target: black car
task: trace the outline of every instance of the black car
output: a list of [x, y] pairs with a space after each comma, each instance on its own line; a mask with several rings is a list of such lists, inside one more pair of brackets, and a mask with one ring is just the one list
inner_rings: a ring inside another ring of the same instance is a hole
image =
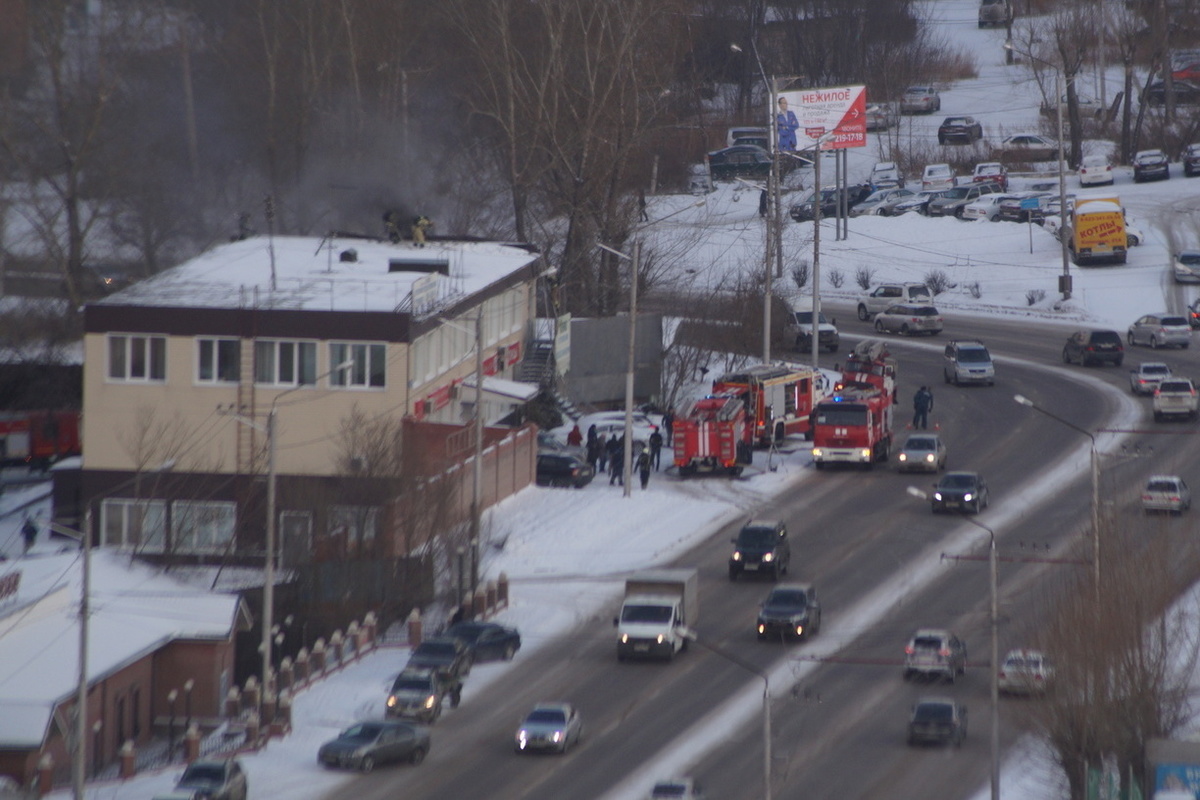
[[931, 498], [932, 512], [937, 513], [944, 511], [954, 511], [979, 513], [989, 505], [989, 492], [986, 480], [978, 473], [961, 471], [945, 473], [936, 485]]
[[821, 609], [813, 585], [808, 583], [780, 584], [773, 589], [760, 607], [756, 623], [756, 631], [759, 640], [774, 639], [807, 638], [819, 632], [821, 621]]
[[734, 581], [744, 572], [767, 573], [775, 580], [789, 569], [791, 552], [786, 526], [781, 521], [751, 520], [741, 530], [736, 538], [732, 539], [735, 548], [729, 560], [729, 578]]
[[764, 148], [747, 144], [740, 144], [707, 153], [710, 174], [712, 179], [730, 181], [739, 177], [750, 179], [766, 179], [770, 172], [772, 160], [770, 153]]
[[1133, 160], [1134, 176], [1135, 183], [1153, 180], [1164, 180], [1169, 179], [1169, 161], [1163, 150], [1153, 149], [1138, 152]]
[[494, 660], [511, 660], [521, 646], [520, 634], [516, 629], [489, 622], [475, 621], [465, 621], [454, 624], [446, 631], [446, 635], [460, 640], [467, 646], [475, 662]]
[[[1185, 81], [1174, 80], [1173, 87], [1175, 102], [1179, 105], [1191, 105], [1200, 104], [1200, 86]], [[1144, 101], [1149, 105], [1165, 105], [1166, 90], [1164, 81], [1159, 80], [1150, 84], [1143, 96]]]
[[[826, 188], [821, 190], [821, 217], [831, 217], [837, 215], [838, 209], [839, 194], [845, 197], [845, 207], [847, 211], [870, 196], [873, 190], [871, 184], [866, 183], [847, 187], [844, 192], [833, 188]], [[805, 199], [791, 206], [788, 213], [795, 222], [812, 221], [815, 217], [815, 202], [811, 193]]]
[[1200, 175], [1200, 143], [1195, 144], [1189, 144], [1184, 150], [1181, 156], [1181, 160], [1183, 165], [1184, 175], [1190, 177]]
[[949, 697], [926, 697], [918, 701], [913, 707], [910, 717], [907, 740], [909, 745], [921, 743], [952, 744], [958, 748], [967, 736], [967, 709], [964, 705]]
[[400, 720], [381, 720], [358, 723], [344, 730], [334, 739], [322, 745], [318, 752], [318, 762], [326, 767], [335, 768], [355, 769], [365, 773], [371, 772], [377, 765], [402, 762], [416, 765], [421, 763], [429, 751], [431, 738], [428, 729], [423, 726]]
[[195, 761], [188, 765], [175, 787], [175, 791], [191, 791], [208, 800], [246, 800], [248, 793], [248, 781], [246, 773], [239, 760], [232, 758], [227, 759], [204, 759]]
[[582, 488], [590, 483], [594, 477], [594, 468], [578, 456], [567, 452], [542, 450], [537, 453], [536, 476], [536, 483], [541, 486]]
[[982, 127], [980, 122], [971, 116], [951, 116], [944, 119], [938, 130], [938, 140], [939, 144], [957, 143], [970, 144], [977, 140], [982, 138]]
[[406, 669], [433, 669], [446, 678], [459, 679], [464, 678], [470, 673], [472, 662], [471, 654], [467, 646], [457, 638], [446, 636], [426, 638], [414, 648], [410, 656]]
[[1120, 367], [1123, 361], [1123, 346], [1120, 334], [1114, 330], [1080, 330], [1071, 335], [1064, 346], [1062, 353], [1062, 359], [1065, 364], [1077, 363], [1083, 366], [1111, 364]]

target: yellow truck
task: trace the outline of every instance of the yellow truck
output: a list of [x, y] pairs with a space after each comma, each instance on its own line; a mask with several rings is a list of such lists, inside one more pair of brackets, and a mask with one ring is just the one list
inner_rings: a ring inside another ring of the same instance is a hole
[[1124, 211], [1117, 197], [1113, 196], [1079, 197], [1075, 201], [1071, 217], [1068, 245], [1074, 263], [1081, 266], [1099, 263], [1126, 264], [1127, 248], [1127, 238]]

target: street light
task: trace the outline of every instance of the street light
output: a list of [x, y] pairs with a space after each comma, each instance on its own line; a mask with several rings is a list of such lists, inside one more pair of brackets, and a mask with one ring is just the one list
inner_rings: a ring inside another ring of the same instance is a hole
[[194, 679], [189, 678], [184, 684], [185, 702], [185, 732], [190, 730], [192, 722], [192, 692], [195, 684]]
[[763, 694], [763, 766], [764, 800], [771, 800], [772, 794], [772, 781], [771, 714], [769, 678], [767, 674], [754, 665], [699, 638], [695, 631], [689, 631], [686, 635], [688, 639], [709, 651], [750, 672], [762, 679], [764, 683]]
[[[989, 566], [991, 671], [990, 688], [991, 716], [990, 744], [991, 748], [990, 780], [991, 800], [1000, 800], [999, 751], [999, 695], [998, 678], [999, 660], [998, 641], [997, 560], [996, 539], [994, 531], [965, 512], [961, 514], [962, 519], [987, 532], [989, 536]], [[906, 490], [909, 495], [925, 500], [929, 499], [928, 493], [918, 488], [910, 486]]]
[[[1025, 51], [1018, 51], [1010, 39], [1003, 46], [1009, 53], [1018, 52], [1022, 55], [1046, 65], [1054, 70], [1055, 78], [1054, 100], [1057, 112], [1058, 160], [1059, 205], [1060, 222], [1059, 233], [1062, 267], [1059, 290], [1064, 301], [1072, 298], [1072, 281], [1069, 269], [1069, 257], [1068, 238], [1065, 234], [1067, 209], [1065, 185], [1065, 169], [1064, 136], [1062, 108], [1062, 99], [1060, 83], [1061, 69], [1055, 64]], [[1067, 80], [1069, 95], [1074, 84], [1074, 75], [1070, 75]]]
[[1092, 487], [1091, 510], [1091, 517], [1093, 548], [1093, 578], [1095, 590], [1099, 594], [1101, 555], [1099, 513], [1099, 459], [1095, 435], [1083, 428], [1037, 405], [1020, 393], [1013, 396], [1014, 402], [1032, 409], [1087, 437], [1090, 442], [1090, 466]]
[[168, 763], [173, 762], [174, 750], [175, 710], [175, 704], [178, 697], [178, 689], [171, 689], [167, 696], [169, 707], [169, 714], [168, 737], [167, 759]]

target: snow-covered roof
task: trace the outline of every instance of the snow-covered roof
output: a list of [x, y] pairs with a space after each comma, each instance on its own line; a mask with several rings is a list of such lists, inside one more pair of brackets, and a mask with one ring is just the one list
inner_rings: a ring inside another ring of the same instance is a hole
[[94, 305], [135, 305], [234, 308], [249, 307], [320, 311], [407, 311], [414, 282], [434, 274], [437, 301], [473, 294], [531, 265], [540, 255], [523, 246], [493, 242], [431, 240], [423, 249], [410, 244], [359, 238], [274, 236], [253, 238], [222, 244], [186, 262], [98, 301]]
[[[76, 551], [42, 557], [27, 557], [0, 565], [0, 579], [20, 571], [20, 582], [15, 598], [0, 607], [0, 748], [40, 747], [55, 707], [74, 693], [78, 686], [79, 644], [78, 602], [82, 577], [82, 556]], [[95, 682], [173, 640], [224, 640], [233, 634], [240, 601], [237, 595], [212, 593], [185, 586], [159, 569], [136, 562], [126, 555], [102, 549], [94, 551], [92, 558], [88, 650], [88, 682]]]

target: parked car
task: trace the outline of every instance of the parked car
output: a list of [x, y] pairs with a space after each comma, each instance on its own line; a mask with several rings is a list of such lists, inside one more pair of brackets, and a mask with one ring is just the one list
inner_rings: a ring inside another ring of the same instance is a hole
[[536, 464], [536, 483], [541, 486], [582, 488], [590, 483], [594, 477], [594, 468], [579, 456], [564, 452], [538, 452]]
[[[1176, 105], [1193, 105], [1200, 104], [1200, 85], [1186, 81], [1173, 81], [1173, 91]], [[1143, 95], [1143, 101], [1148, 105], [1160, 106], [1165, 104], [1166, 90], [1164, 81], [1158, 80], [1151, 83]]]
[[897, 458], [899, 472], [925, 471], [936, 472], [944, 470], [947, 462], [947, 449], [939, 434], [921, 433], [910, 434], [899, 450]]
[[857, 303], [857, 315], [859, 320], [868, 321], [875, 315], [895, 304], [913, 304], [920, 303], [932, 305], [934, 297], [925, 283], [885, 283], [877, 286], [869, 292], [859, 296]]
[[923, 171], [921, 189], [926, 190], [941, 190], [951, 188], [956, 184], [955, 174], [949, 164], [941, 163], [927, 165]]
[[905, 648], [904, 679], [908, 680], [917, 677], [929, 678], [933, 677], [955, 682], [958, 676], [965, 674], [967, 655], [966, 645], [956, 636], [946, 629], [923, 628], [915, 631]]
[[973, 117], [967, 116], [949, 116], [944, 119], [938, 130], [938, 143], [942, 145], [953, 143], [970, 144], [983, 137], [981, 123]]
[[385, 716], [413, 719], [431, 726], [441, 715], [443, 700], [452, 694], [452, 687], [440, 677], [438, 671], [431, 669], [415, 669], [407, 668], [394, 679], [385, 704]]
[[571, 746], [578, 743], [582, 737], [582, 719], [577, 709], [568, 703], [543, 703], [535, 706], [522, 721], [515, 735], [515, 751], [521, 753], [536, 750], [550, 750], [564, 755]]
[[876, 190], [851, 208], [849, 214], [853, 217], [868, 215], [890, 215], [885, 210], [906, 199], [914, 197], [915, 193], [907, 189], [897, 187]]
[[955, 510], [965, 513], [970, 512], [978, 514], [990, 504], [990, 494], [986, 480], [977, 472], [960, 471], [945, 473], [935, 486], [931, 499], [932, 513]]
[[932, 113], [940, 110], [941, 106], [940, 96], [933, 85], [922, 84], [908, 87], [902, 96], [900, 104], [901, 114]]
[[[1099, 116], [1103, 112], [1103, 107], [1097, 99], [1088, 96], [1076, 94], [1076, 101], [1081, 117], [1086, 118]], [[1040, 106], [1040, 113], [1051, 116], [1056, 116], [1058, 112], [1054, 104], [1047, 99]], [[1068, 95], [1064, 93], [1060, 97], [1059, 102], [1063, 116], [1064, 124], [1066, 124], [1069, 112], [1069, 106]]]
[[898, 333], [904, 335], [914, 335], [920, 333], [935, 335], [942, 333], [944, 322], [943, 318], [934, 305], [923, 304], [894, 304], [875, 316], [874, 328], [877, 333]]
[[938, 196], [930, 200], [926, 207], [926, 214], [931, 217], [942, 216], [953, 216], [961, 219], [966, 205], [982, 196], [990, 194], [999, 194], [1003, 193], [1003, 187], [997, 183], [979, 183], [968, 185], [957, 186], [943, 192]]
[[773, 581], [789, 570], [791, 553], [787, 528], [782, 521], [753, 519], [744, 525], [737, 536], [731, 540], [734, 545], [728, 564], [729, 580], [734, 581], [745, 572], [769, 575]]
[[[871, 194], [871, 188], [869, 184], [860, 184], [847, 187], [844, 191], [829, 187], [821, 190], [821, 213], [823, 217], [831, 217], [837, 214], [839, 196], [845, 197], [846, 208], [850, 209]], [[815, 202], [814, 193], [810, 192], [802, 200], [792, 205], [789, 211], [789, 216], [796, 222], [812, 221], [815, 217]]]
[[878, 162], [872, 168], [868, 183], [877, 190], [888, 188], [904, 188], [905, 180], [896, 162]]
[[809, 638], [819, 632], [821, 623], [821, 610], [814, 586], [810, 583], [790, 583], [777, 585], [760, 605], [756, 623], [756, 632], [759, 640], [774, 639], [783, 640]]
[[521, 638], [517, 629], [490, 622], [472, 620], [455, 623], [447, 629], [445, 635], [459, 640], [466, 646], [474, 663], [499, 660], [511, 660], [521, 646]]
[[423, 639], [412, 651], [407, 662], [407, 669], [434, 669], [444, 678], [451, 679], [462, 679], [469, 675], [472, 665], [471, 653], [465, 644], [456, 638], [445, 636], [436, 636]]
[[951, 697], [926, 697], [921, 699], [913, 706], [908, 726], [907, 743], [911, 745], [923, 743], [928, 744], [951, 744], [959, 748], [967, 736], [967, 709], [963, 704]]
[[1155, 420], [1161, 421], [1171, 417], [1183, 417], [1191, 419], [1196, 417], [1200, 403], [1195, 386], [1190, 379], [1173, 376], [1161, 381], [1153, 396], [1152, 406]]
[[999, 155], [1002, 161], [1011, 162], [1022, 162], [1052, 160], [1058, 157], [1059, 149], [1059, 143], [1051, 138], [1034, 133], [1022, 133], [1005, 138], [997, 149]]
[[1150, 149], [1137, 152], [1133, 160], [1133, 173], [1134, 181], [1139, 183], [1154, 180], [1164, 180], [1169, 179], [1169, 159], [1161, 149]]
[[1008, 190], [1008, 170], [999, 162], [981, 162], [974, 167], [972, 177], [972, 183], [984, 183], [999, 184], [1004, 192]]
[[966, 383], [976, 383], [990, 386], [994, 385], [995, 377], [994, 363], [985, 344], [977, 339], [963, 339], [949, 342], [944, 349], [943, 375], [945, 382], [960, 385]]
[[1185, 482], [1181, 477], [1173, 475], [1152, 475], [1148, 480], [1146, 486], [1141, 495], [1141, 502], [1144, 513], [1163, 511], [1175, 514], [1180, 514], [1190, 508], [1190, 490]]
[[1111, 364], [1119, 367], [1123, 361], [1124, 348], [1118, 333], [1113, 330], [1090, 329], [1076, 331], [1068, 339], [1062, 351], [1062, 359], [1065, 364], [1077, 363], [1083, 366]]
[[[811, 351], [812, 322], [813, 312], [810, 308], [802, 310], [792, 310], [785, 325], [785, 334], [793, 340], [796, 349], [804, 352]], [[835, 323], [827, 319], [823, 311], [818, 314], [818, 342], [820, 347], [830, 352], [837, 352], [840, 345], [840, 334]]]
[[400, 720], [372, 721], [360, 722], [344, 730], [334, 739], [322, 745], [318, 752], [318, 763], [331, 768], [354, 769], [368, 774], [378, 765], [401, 762], [415, 765], [421, 763], [429, 752], [431, 741], [429, 729], [423, 726]]
[[1188, 144], [1182, 154], [1180, 159], [1183, 165], [1184, 175], [1190, 177], [1200, 174], [1200, 143]]
[[1173, 258], [1173, 267], [1174, 279], [1177, 283], [1192, 282], [1200, 282], [1200, 250], [1184, 250], [1175, 254]]
[[1114, 181], [1112, 166], [1108, 157], [1101, 155], [1090, 155], [1083, 158], [1078, 171], [1079, 179], [1081, 186], [1112, 185]]
[[[1008, 199], [1002, 202], [997, 217], [1000, 221], [1031, 222], [1036, 222], [1043, 219], [1050, 204], [1057, 196], [1049, 192], [1040, 192], [1028, 191], [1010, 195]], [[1022, 205], [1029, 205], [1032, 201], [1036, 201], [1036, 208], [1026, 208]]]
[[1009, 0], [982, 0], [978, 12], [978, 28], [1007, 25], [1013, 17], [1013, 10]]
[[1027, 649], [1016, 649], [1008, 652], [1002, 662], [997, 675], [998, 688], [1001, 693], [1016, 695], [1028, 695], [1044, 693], [1053, 679], [1053, 667], [1049, 658], [1041, 650]]
[[962, 219], [969, 221], [977, 220], [998, 221], [1002, 203], [1011, 198], [1010, 194], [986, 194], [970, 202], [963, 207]]
[[1173, 374], [1170, 366], [1162, 362], [1146, 362], [1141, 364], [1135, 369], [1130, 371], [1130, 390], [1135, 394], [1142, 395], [1153, 394], [1163, 380], [1170, 378]]
[[890, 128], [895, 122], [895, 118], [890, 107], [885, 104], [872, 104], [866, 107], [866, 128], [867, 132], [886, 130]]
[[925, 216], [929, 203], [934, 199], [941, 196], [951, 189], [941, 189], [939, 190], [923, 190], [911, 196], [887, 203], [882, 207], [881, 211], [886, 211], [886, 216], [899, 216], [914, 211]]
[[1130, 346], [1145, 344], [1154, 349], [1161, 347], [1178, 347], [1184, 350], [1190, 345], [1191, 327], [1186, 317], [1172, 314], [1148, 314], [1138, 318], [1128, 329], [1127, 341]]
[[248, 793], [248, 778], [240, 761], [234, 757], [225, 759], [202, 759], [194, 761], [187, 766], [175, 787], [175, 791], [194, 791], [207, 800], [246, 800]]
[[1126, 216], [1125, 226], [1126, 230], [1127, 247], [1137, 247], [1145, 241], [1144, 235], [1139, 227], [1134, 224], [1128, 216]]
[[772, 160], [770, 153], [766, 149], [753, 145], [735, 145], [707, 153], [707, 158], [710, 174], [713, 180], [731, 181], [737, 178], [764, 179], [769, 176]]
[[[604, 435], [608, 438], [623, 436], [625, 431], [625, 410], [598, 412], [584, 415], [577, 422], [581, 432], [586, 433], [592, 425], [596, 425], [597, 435]], [[658, 429], [658, 424], [644, 413], [635, 410], [632, 416], [632, 428], [634, 443], [648, 444], [650, 435]]]

